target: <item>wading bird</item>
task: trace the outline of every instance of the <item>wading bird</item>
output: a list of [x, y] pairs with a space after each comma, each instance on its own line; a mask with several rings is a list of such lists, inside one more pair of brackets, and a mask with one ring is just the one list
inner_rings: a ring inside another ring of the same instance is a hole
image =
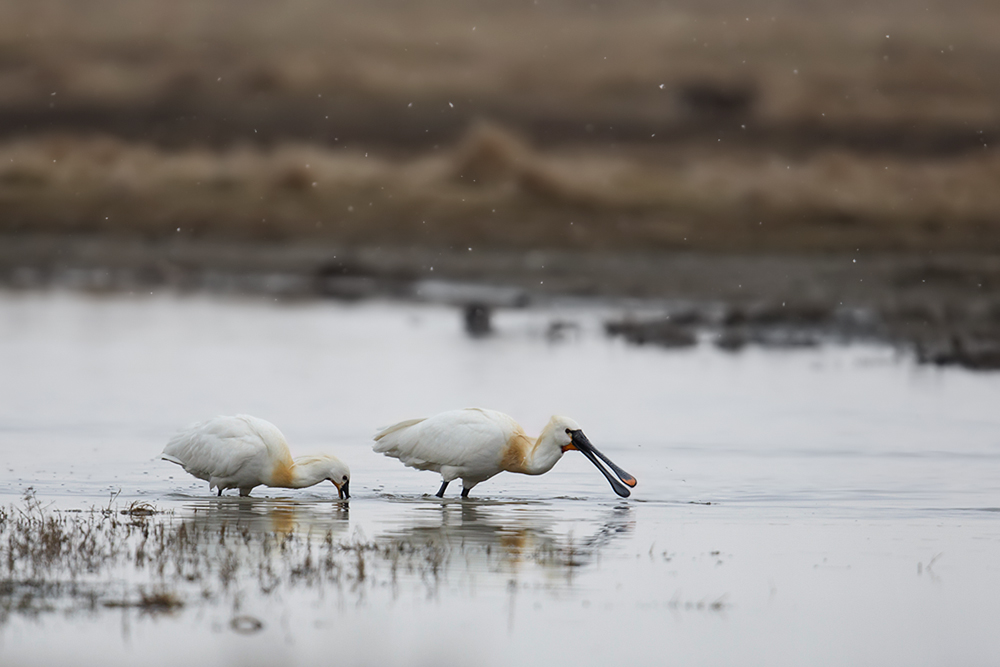
[[221, 416], [191, 425], [174, 436], [163, 449], [162, 458], [182, 466], [185, 471], [198, 478], [208, 481], [211, 489], [217, 488], [220, 496], [225, 489], [238, 488], [241, 496], [248, 496], [253, 488], [259, 485], [290, 488], [304, 488], [329, 479], [336, 487], [340, 498], [349, 498], [350, 471], [347, 465], [332, 455], [307, 455], [292, 459], [284, 436], [274, 425], [264, 420], [247, 415]]
[[[548, 472], [566, 451], [579, 450], [604, 474], [618, 496], [627, 497], [631, 494], [626, 486], [635, 486], [637, 480], [612, 462], [592, 445], [576, 422], [567, 417], [553, 416], [537, 439], [529, 438], [521, 427], [511, 417], [496, 411], [477, 408], [447, 411], [428, 418], [407, 420], [385, 428], [375, 435], [374, 451], [396, 458], [409, 467], [439, 472], [444, 480], [436, 495], [442, 498], [449, 482], [460, 477], [463, 484], [462, 497], [466, 497], [475, 485], [503, 471], [537, 475]], [[603, 467], [598, 459], [607, 464], [618, 477], [614, 477]]]

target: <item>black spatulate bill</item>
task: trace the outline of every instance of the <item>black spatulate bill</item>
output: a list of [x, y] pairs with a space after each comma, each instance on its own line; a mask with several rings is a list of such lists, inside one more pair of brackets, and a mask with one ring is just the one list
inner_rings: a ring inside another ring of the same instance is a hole
[[[609, 482], [613, 490], [621, 497], [630, 497], [630, 490], [625, 486], [634, 487], [637, 483], [635, 478], [620, 468], [593, 446], [581, 430], [571, 431], [571, 441], [574, 448], [580, 451], [599, 469]], [[600, 461], [606, 463], [618, 477], [618, 480], [604, 468]]]

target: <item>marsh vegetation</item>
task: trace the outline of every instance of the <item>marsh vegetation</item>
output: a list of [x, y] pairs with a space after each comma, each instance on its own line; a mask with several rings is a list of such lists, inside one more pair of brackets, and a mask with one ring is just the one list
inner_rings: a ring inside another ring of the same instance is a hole
[[161, 511], [145, 501], [118, 504], [115, 493], [106, 507], [67, 511], [45, 506], [29, 486], [21, 502], [0, 510], [0, 554], [4, 569], [0, 585], [0, 625], [13, 614], [32, 617], [47, 614], [95, 614], [108, 609], [131, 609], [146, 614], [171, 613], [188, 607], [207, 606], [231, 610], [237, 631], [252, 631], [254, 622], [240, 615], [242, 598], [288, 595], [299, 588], [360, 603], [370, 589], [390, 588], [394, 594], [434, 596], [471, 566], [484, 572], [510, 572], [514, 562], [544, 568], [571, 579], [571, 569], [584, 565], [621, 526], [610, 526], [582, 543], [491, 524], [488, 519], [476, 525], [476, 507], [455, 505], [465, 529], [452, 532], [440, 527], [404, 531], [374, 540], [343, 534], [349, 513], [347, 502], [325, 509], [296, 503], [225, 498], [183, 511]]
[[264, 241], [308, 240], [333, 245], [749, 251], [998, 251], [997, 152], [999, 12], [994, 2], [925, 2], [918, 10], [901, 0], [831, 4], [780, 0], [747, 7], [730, 2], [498, 3], [443, 0], [421, 3], [298, 0], [278, 6], [257, 2], [89, 2], [13, 0], [0, 9], [0, 214], [0, 233], [95, 233], [161, 239], [177, 236]]

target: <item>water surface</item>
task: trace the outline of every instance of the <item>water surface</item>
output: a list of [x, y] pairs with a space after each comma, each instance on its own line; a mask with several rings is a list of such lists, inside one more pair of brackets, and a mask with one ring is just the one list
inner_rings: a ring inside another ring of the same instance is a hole
[[[47, 512], [66, 518], [142, 500], [162, 513], [134, 520], [200, 537], [183, 573], [117, 561], [107, 571], [74, 575], [125, 599], [154, 590], [171, 592], [183, 605], [171, 610], [75, 604], [62, 594], [23, 613], [8, 609], [0, 626], [0, 655], [4, 664], [248, 663], [491, 664], [628, 661], [635, 664], [991, 664], [1000, 649], [993, 626], [1000, 604], [1000, 462], [1000, 375], [921, 367], [887, 347], [858, 345], [789, 350], [751, 348], [733, 355], [706, 343], [682, 351], [635, 347], [603, 336], [602, 320], [616, 309], [569, 305], [497, 313], [493, 337], [467, 338], [458, 312], [446, 307], [385, 302], [284, 304], [165, 294], [99, 297], [52, 292], [0, 294], [0, 503], [20, 505], [29, 486]], [[575, 417], [595, 444], [640, 481], [630, 499], [619, 499], [584, 457], [569, 454], [544, 477], [503, 474], [475, 487], [471, 501], [433, 498], [440, 480], [369, 451], [376, 426], [470, 404], [504, 410], [536, 433], [554, 412]], [[173, 431], [193, 421], [242, 411], [277, 423], [297, 453], [331, 450], [352, 466], [352, 499], [340, 504], [331, 485], [296, 491], [257, 489], [252, 499], [213, 498], [206, 485], [156, 456]], [[552, 321], [571, 323], [557, 339], [548, 335]]]

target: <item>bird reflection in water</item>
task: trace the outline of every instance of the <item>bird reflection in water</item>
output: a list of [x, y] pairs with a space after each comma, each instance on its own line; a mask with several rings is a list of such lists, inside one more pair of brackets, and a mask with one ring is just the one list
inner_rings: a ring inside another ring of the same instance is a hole
[[[452, 564], [465, 563], [470, 571], [503, 572], [514, 578], [528, 566], [537, 565], [548, 574], [558, 574], [571, 578], [573, 569], [591, 563], [616, 537], [630, 533], [634, 528], [633, 508], [624, 501], [608, 509], [595, 520], [596, 526], [585, 535], [558, 529], [564, 521], [556, 509], [523, 503], [466, 502], [443, 501], [431, 507], [422, 507], [421, 517], [410, 525], [387, 531], [376, 541], [409, 545], [413, 548], [437, 548], [452, 556]], [[572, 525], [578, 527], [582, 523], [574, 521]], [[594, 526], [589, 520], [583, 526]]]
[[179, 524], [167, 521], [168, 530], [161, 532], [166, 549], [162, 559], [176, 581], [197, 582], [205, 599], [228, 599], [255, 590], [264, 596], [289, 588], [333, 589], [363, 605], [375, 591], [384, 590], [396, 597], [407, 592], [433, 596], [456, 584], [461, 591], [479, 586], [514, 591], [530, 584], [554, 589], [572, 585], [574, 571], [589, 565], [619, 537], [631, 533], [636, 525], [632, 507], [627, 502], [589, 509], [583, 518], [570, 515], [563, 506], [542, 502], [448, 501], [404, 501], [379, 513], [386, 530], [370, 541], [351, 525], [347, 504], [286, 499], [238, 499], [222, 497], [201, 500], [187, 506], [187, 517]]
[[345, 534], [349, 527], [349, 507], [348, 503], [304, 502], [298, 500], [214, 497], [185, 505], [194, 528], [214, 530], [225, 526], [257, 534], [272, 533], [287, 535], [295, 533], [331, 533], [335, 536]]

